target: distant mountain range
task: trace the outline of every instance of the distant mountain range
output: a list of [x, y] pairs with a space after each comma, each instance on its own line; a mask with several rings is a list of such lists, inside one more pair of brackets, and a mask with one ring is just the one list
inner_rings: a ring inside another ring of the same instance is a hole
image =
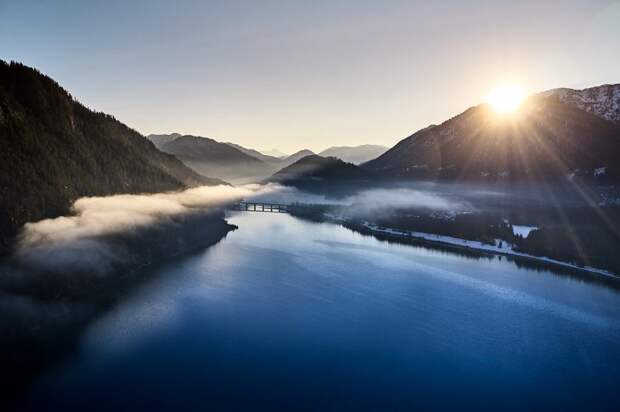
[[273, 156], [262, 153], [254, 149], [250, 149], [234, 143], [226, 142], [226, 144], [231, 146], [239, 150], [248, 155], [267, 163], [280, 163], [282, 159], [281, 157]]
[[[273, 166], [229, 144], [219, 142], [206, 137], [175, 134], [173, 139], [167, 139], [161, 135], [157, 135], [154, 139], [167, 142], [158, 147], [161, 151], [175, 156], [192, 169], [202, 174], [216, 177], [234, 183], [243, 183], [254, 180], [256, 176], [260, 178], [270, 175], [279, 166]], [[147, 137], [152, 140], [153, 135]]]
[[0, 250], [23, 223], [66, 213], [74, 199], [85, 196], [176, 190], [194, 185], [223, 183], [218, 178], [235, 181], [320, 182], [378, 178], [383, 179], [440, 179], [478, 181], [511, 181], [560, 179], [573, 182], [616, 183], [620, 182], [620, 85], [606, 85], [582, 90], [556, 89], [530, 96], [514, 115], [498, 115], [486, 104], [473, 107], [439, 125], [432, 125], [415, 133], [388, 150], [381, 146], [337, 147], [329, 148], [317, 155], [306, 149], [285, 157], [273, 156], [232, 143], [222, 143], [205, 137], [174, 134], [148, 136], [148, 140], [110, 115], [91, 111], [82, 105], [52, 79], [23, 64], [0, 62]]
[[[177, 133], [163, 135], [152, 135], [146, 136], [162, 151], [173, 155], [199, 173], [220, 178], [235, 183], [243, 183], [260, 181], [270, 176], [279, 170], [297, 162], [302, 159], [315, 154], [311, 150], [304, 149], [285, 157], [277, 157], [266, 155], [254, 149], [248, 148], [229, 142], [223, 143], [206, 137], [181, 135]], [[358, 147], [336, 147], [328, 149], [323, 153], [332, 153], [357, 159], [365, 159], [380, 148], [383, 152], [386, 148], [375, 146], [365, 145]]]
[[282, 158], [290, 156], [288, 154], [276, 149], [271, 149], [269, 150], [264, 150], [260, 151], [261, 153], [265, 155], [274, 157], [278, 158]]
[[388, 150], [388, 147], [376, 145], [361, 145], [359, 146], [339, 146], [331, 147], [319, 153], [320, 156], [327, 157], [335, 157], [349, 163], [360, 164], [376, 158]]
[[[606, 85], [582, 90], [556, 89], [530, 96], [516, 114], [498, 115], [486, 104], [475, 106], [439, 125], [432, 125], [413, 134], [390, 149], [382, 146], [331, 147], [317, 154], [305, 149], [284, 158], [275, 157], [231, 143], [227, 144], [242, 153], [260, 161], [260, 165], [246, 159], [233, 161], [220, 155], [208, 157], [208, 153], [199, 154], [210, 162], [220, 162], [220, 168], [199, 167], [196, 159], [188, 159], [187, 155], [197, 156], [200, 151], [189, 150], [187, 154], [172, 148], [170, 141], [161, 149], [175, 155], [199, 172], [238, 182], [240, 177], [254, 181], [265, 179], [283, 182], [297, 180], [339, 178], [334, 172], [343, 166], [321, 159], [334, 158], [344, 160], [343, 164], [359, 164], [362, 168], [355, 174], [350, 167], [342, 168], [342, 173], [366, 178], [487, 181], [536, 181], [554, 179], [577, 182], [602, 183], [617, 182], [620, 175], [620, 85]], [[163, 140], [178, 138], [180, 135], [169, 135]], [[231, 175], [230, 170], [235, 170], [236, 175]], [[325, 174], [320, 171], [327, 167]]]
[[363, 168], [377, 176], [388, 178], [413, 179], [488, 180], [524, 180], [570, 179], [582, 181], [601, 182], [617, 181], [620, 176], [620, 128], [618, 124], [618, 109], [620, 97], [620, 85], [607, 85], [580, 91], [565, 89], [558, 89], [532, 96], [524, 102], [518, 112], [513, 115], [498, 115], [486, 104], [473, 107], [439, 125], [430, 126], [413, 134], [376, 159], [364, 164]]
[[109, 115], [92, 111], [73, 99], [71, 95], [50, 78], [33, 69], [18, 63], [7, 63], [0, 60], [0, 170], [0, 249], [6, 246], [8, 241], [24, 223], [67, 213], [72, 202], [82, 196], [108, 195], [118, 193], [158, 192], [181, 189], [188, 186], [220, 183], [221, 181], [207, 178], [191, 170], [174, 157], [161, 152], [141, 135]]
[[305, 149], [294, 153], [283, 159], [286, 167], [286, 165], [288, 165], [292, 164], [307, 156], [314, 155], [315, 153], [309, 150]]
[[165, 135], [151, 135], [147, 136], [161, 151], [173, 155], [195, 171], [204, 175], [215, 176], [226, 181], [239, 184], [258, 181], [270, 175], [288, 163], [274, 157], [264, 155], [252, 149], [248, 149], [232, 143], [223, 143], [207, 137], [186, 135], [176, 133]]
[[[281, 169], [315, 153], [307, 149], [301, 150], [290, 155], [279, 157], [268, 155], [254, 149], [245, 147], [231, 142], [219, 142], [210, 138], [197, 136], [186, 136], [176, 133], [159, 135], [155, 134], [147, 136], [160, 150], [173, 155], [198, 172], [210, 176], [214, 176], [235, 183], [255, 182], [262, 180]], [[387, 150], [387, 147], [375, 145], [354, 146], [330, 147], [319, 154], [323, 157], [335, 157], [349, 163], [359, 164], [375, 158]]]

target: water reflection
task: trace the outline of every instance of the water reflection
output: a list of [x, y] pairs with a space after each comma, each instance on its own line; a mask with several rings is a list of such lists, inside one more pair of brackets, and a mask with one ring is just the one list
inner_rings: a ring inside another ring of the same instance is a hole
[[263, 409], [453, 409], [612, 409], [620, 399], [615, 389], [620, 375], [620, 297], [615, 289], [555, 274], [551, 267], [536, 271], [525, 269], [508, 260], [492, 257], [474, 258], [421, 247], [381, 241], [332, 224], [304, 222], [287, 215], [239, 213], [230, 218], [240, 228], [203, 253], [160, 267], [151, 283], [142, 288], [88, 329], [74, 358], [42, 377], [24, 403], [34, 408], [79, 409]]

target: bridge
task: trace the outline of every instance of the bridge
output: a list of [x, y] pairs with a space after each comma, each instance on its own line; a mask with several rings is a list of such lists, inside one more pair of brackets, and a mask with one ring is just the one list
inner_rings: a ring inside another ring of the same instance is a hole
[[288, 209], [289, 205], [281, 203], [261, 202], [252, 202], [242, 201], [232, 205], [229, 209], [239, 211], [261, 212], [280, 213], [288, 213]]

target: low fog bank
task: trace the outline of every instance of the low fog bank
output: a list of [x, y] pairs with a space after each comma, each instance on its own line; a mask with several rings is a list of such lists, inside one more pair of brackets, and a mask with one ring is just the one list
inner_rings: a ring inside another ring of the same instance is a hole
[[266, 189], [258, 186], [239, 187], [221, 186], [209, 186], [190, 189], [180, 192], [145, 195], [119, 195], [104, 197], [88, 197], [77, 200], [72, 207], [72, 215], [26, 224], [19, 237], [18, 254], [44, 247], [64, 248], [77, 241], [95, 239], [100, 236], [126, 232], [163, 223], [182, 216], [220, 207], [228, 203], [234, 202]]
[[307, 192], [291, 187], [276, 184], [260, 185], [200, 187], [181, 192], [146, 195], [124, 195], [84, 198], [75, 201], [72, 215], [26, 224], [20, 234], [16, 253], [0, 266], [0, 291], [50, 298], [54, 296], [70, 297], [84, 293], [66, 285], [80, 284], [76, 279], [98, 279], [125, 267], [141, 267], [164, 257], [180, 253], [184, 250], [211, 242], [208, 235], [212, 230], [216, 238], [224, 223], [221, 206], [244, 199], [259, 202], [316, 204], [329, 205], [333, 210], [347, 218], [377, 220], [407, 213], [412, 216], [423, 214], [445, 218], [452, 218], [457, 215], [485, 212], [509, 218], [511, 223], [536, 226], [546, 213], [541, 210], [550, 206], [596, 203], [590, 194], [578, 193], [565, 194], [556, 188], [525, 186], [473, 185], [416, 182], [359, 188], [351, 187], [344, 196], [332, 196], [329, 190], [325, 193]]
[[340, 212], [350, 218], [377, 218], [380, 216], [390, 216], [404, 210], [411, 210], [426, 211], [430, 213], [452, 214], [471, 210], [473, 207], [470, 203], [460, 199], [451, 198], [447, 196], [439, 195], [430, 191], [399, 187], [393, 188], [379, 188], [366, 190], [356, 195], [350, 196], [345, 199], [346, 203], [352, 205], [350, 208], [340, 209]]
[[142, 281], [147, 266], [162, 262], [175, 256], [203, 249], [217, 242], [235, 227], [225, 221], [222, 206], [272, 190], [268, 187], [254, 185], [242, 187], [217, 186], [195, 188], [180, 192], [155, 194], [81, 198], [74, 203], [71, 215], [26, 224], [20, 232], [15, 253], [0, 262], [0, 360], [6, 369], [16, 374], [3, 376], [3, 383], [15, 388], [59, 352], [69, 350], [75, 336], [87, 322]]
[[587, 186], [567, 181], [548, 183], [525, 182], [521, 183], [467, 183], [427, 182], [422, 181], [418, 182], [402, 182], [394, 184], [389, 188], [406, 188], [419, 191], [454, 200], [465, 201], [480, 209], [506, 208], [512, 205], [520, 207], [561, 207], [606, 206], [620, 204], [620, 188], [612, 186]]
[[314, 185], [309, 194], [304, 188], [296, 191], [302, 193], [300, 203], [328, 204], [350, 206], [337, 212], [353, 218], [389, 216], [403, 212], [417, 212], [448, 217], [465, 213], [484, 213], [507, 218], [512, 224], [535, 226], [561, 222], [566, 219], [566, 212], [581, 214], [589, 212], [600, 215], [607, 213], [607, 210], [620, 207], [620, 189], [612, 186], [583, 187], [566, 182], [562, 184], [529, 183], [457, 183], [421, 181], [409, 182], [374, 182], [364, 185], [354, 184]]
[[[234, 228], [225, 221], [223, 206], [242, 200], [285, 203], [328, 204], [335, 205], [364, 204], [364, 213], [375, 213], [390, 206], [421, 205], [446, 209], [455, 206], [444, 199], [428, 194], [401, 188], [397, 190], [376, 189], [337, 199], [320, 194], [303, 192], [294, 188], [275, 184], [261, 185], [256, 184], [237, 187], [221, 186], [196, 188], [176, 193], [80, 198], [73, 206], [71, 215], [26, 224], [19, 235], [16, 253], [0, 263], [0, 342], [4, 354], [17, 361], [21, 352], [24, 360], [36, 358], [46, 352], [50, 341], [59, 342], [94, 316], [140, 281], [145, 267], [161, 262], [174, 256], [204, 248], [218, 241]], [[16, 353], [8, 347], [19, 348]]]
[[[278, 184], [202, 187], [174, 193], [82, 198], [74, 203], [71, 215], [26, 224], [19, 235], [15, 254], [0, 262], [0, 360], [7, 370], [17, 372], [9, 377], [9, 388], [17, 387], [60, 351], [68, 351], [86, 323], [144, 279], [145, 267], [182, 254], [203, 249], [217, 242], [234, 228], [225, 221], [224, 206], [241, 200], [277, 203], [323, 205], [318, 211], [339, 214], [347, 218], [373, 221], [385, 226], [443, 234], [462, 238], [491, 239], [513, 233], [503, 218], [508, 217], [511, 223], [540, 226], [545, 223], [533, 219], [563, 222], [568, 218], [564, 207], [596, 206], [600, 200], [591, 193], [564, 193], [556, 188], [538, 187], [509, 188], [498, 186], [463, 185], [419, 182], [360, 187], [352, 186], [334, 195], [334, 189], [308, 192]], [[570, 219], [583, 223], [592, 214], [587, 211]], [[308, 208], [309, 219], [317, 208]], [[616, 199], [613, 190], [607, 199]]]
[[[71, 215], [26, 224], [19, 233], [16, 253], [3, 263], [0, 289], [17, 289], [22, 294], [39, 294], [36, 287], [28, 291], [39, 282], [52, 283], [64, 277], [80, 276], [94, 278], [103, 277], [123, 266], [145, 265], [159, 257], [178, 253], [195, 242], [199, 246], [201, 238], [209, 238], [210, 232], [217, 234], [223, 221], [219, 208], [227, 203], [233, 202], [264, 189], [259, 187], [249, 188], [241, 187], [215, 186], [194, 188], [179, 192], [144, 195], [119, 195], [104, 197], [90, 197], [78, 199], [73, 206]], [[48, 295], [58, 292], [48, 284], [44, 294]]]
[[89, 318], [104, 305], [120, 296], [140, 279], [143, 268], [181, 254], [204, 248], [216, 242], [234, 228], [225, 221], [223, 206], [243, 199], [258, 202], [321, 204], [337, 205], [345, 209], [352, 204], [356, 204], [355, 213], [376, 215], [390, 210], [413, 206], [448, 210], [465, 207], [463, 203], [454, 202], [431, 193], [404, 188], [388, 189], [376, 188], [345, 197], [335, 198], [275, 184], [262, 185], [255, 184], [237, 187], [221, 186], [196, 188], [174, 193], [81, 198], [74, 203], [71, 215], [26, 224], [18, 236], [18, 244], [14, 255], [0, 262], [0, 344], [5, 344], [8, 340], [23, 341], [25, 335], [30, 340], [48, 335], [59, 336], [63, 327], [71, 327]]
[[437, 210], [467, 210], [473, 207], [470, 202], [444, 193], [437, 193], [431, 188], [413, 188], [398, 186], [372, 187], [355, 190], [349, 188], [344, 196], [332, 196], [331, 190], [321, 194], [317, 191], [309, 192], [293, 187], [270, 183], [261, 190], [251, 195], [246, 199], [258, 202], [267, 202], [291, 204], [295, 203], [304, 204], [314, 204], [340, 206], [351, 206], [355, 208], [350, 212], [369, 213], [387, 212], [404, 208], [425, 208]]
[[101, 293], [95, 285], [102, 285], [113, 280], [104, 279], [113, 274], [117, 277], [127, 276], [127, 272], [135, 271], [144, 266], [190, 250], [200, 248], [213, 243], [230, 230], [231, 226], [225, 222], [222, 207], [226, 205], [254, 195], [261, 195], [273, 188], [254, 185], [242, 187], [219, 186], [194, 188], [180, 192], [143, 195], [123, 195], [81, 198], [74, 203], [71, 215], [26, 224], [18, 236], [18, 244], [14, 255], [4, 260], [0, 266], [0, 291], [47, 300], [77, 300]]
[[[315, 221], [324, 221], [326, 217], [338, 219], [350, 228], [363, 229], [368, 222], [380, 228], [389, 228], [407, 232], [418, 232], [446, 236], [501, 247], [506, 246], [517, 252], [556, 260], [580, 267], [590, 267], [620, 274], [620, 257], [616, 251], [620, 241], [620, 194], [618, 188], [601, 186], [585, 188], [568, 183], [555, 185], [539, 184], [465, 184], [424, 182], [400, 183], [380, 187], [367, 188], [330, 204], [308, 206], [298, 205], [289, 211], [296, 216]], [[525, 234], [515, 232], [513, 225], [525, 226], [531, 229]]]

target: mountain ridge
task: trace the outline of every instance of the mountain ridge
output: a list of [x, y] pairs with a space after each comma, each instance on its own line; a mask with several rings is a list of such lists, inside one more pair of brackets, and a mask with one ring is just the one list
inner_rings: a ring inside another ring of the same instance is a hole
[[198, 159], [204, 160], [207, 155], [210, 161], [225, 163], [231, 160], [259, 163], [260, 160], [241, 151], [227, 144], [219, 142], [213, 139], [206, 137], [190, 135], [182, 135], [162, 145], [160, 150], [180, 158]]
[[278, 157], [268, 155], [260, 152], [260, 151], [242, 146], [231, 142], [224, 142], [227, 144], [243, 152], [248, 155], [256, 158], [264, 162], [269, 163], [278, 163], [282, 160]]
[[539, 94], [545, 97], [554, 97], [567, 104], [571, 105], [609, 121], [620, 124], [620, 83], [618, 84], [607, 84], [581, 89], [562, 88], [552, 89]]
[[366, 163], [362, 167], [383, 177], [429, 179], [506, 180], [562, 178], [586, 178], [592, 180], [617, 180], [620, 173], [618, 166], [620, 162], [620, 129], [615, 123], [581, 109], [575, 105], [564, 103], [553, 95], [538, 94], [530, 97], [524, 102], [518, 112], [509, 116], [496, 114], [486, 103], [472, 107], [438, 125], [425, 128], [402, 140], [384, 154]]
[[[486, 104], [473, 107], [439, 125], [422, 129], [402, 140], [381, 156], [361, 166], [366, 169], [385, 177], [398, 178], [490, 180], [505, 180], [563, 178], [574, 176], [603, 178], [618, 175], [618, 158], [619, 128], [613, 123], [560, 101], [539, 96], [533, 96], [526, 101], [515, 116], [499, 116]], [[588, 152], [583, 150], [584, 145], [588, 147]], [[601, 172], [595, 177], [596, 170]]]
[[218, 180], [206, 178], [189, 169], [174, 157], [161, 152], [142, 135], [109, 115], [91, 110], [77, 101], [55, 81], [37, 70], [16, 62], [8, 63], [0, 60], [0, 139], [3, 149], [0, 153], [0, 249], [5, 249], [20, 226], [27, 222], [60, 215], [67, 213], [73, 201], [82, 196], [101, 196], [122, 193], [140, 193], [179, 190], [190, 186], [223, 183]]
[[149, 140], [159, 149], [164, 145], [176, 139], [177, 138], [182, 136], [181, 134], [177, 133], [173, 133], [169, 134], [163, 134], [159, 135], [151, 134], [145, 137]]
[[276, 182], [286, 184], [294, 184], [306, 181], [312, 181], [316, 182], [321, 180], [330, 181], [355, 180], [367, 177], [367, 173], [356, 165], [344, 161], [335, 157], [325, 157], [313, 154], [304, 157], [274, 173], [268, 180], [270, 182]]
[[269, 149], [267, 150], [257, 150], [261, 153], [265, 155], [273, 157], [280, 158], [288, 157], [290, 155], [277, 149]]
[[274, 167], [228, 144], [207, 137], [190, 135], [182, 135], [160, 146], [160, 151], [173, 155], [189, 167], [199, 173], [212, 176], [235, 183], [245, 183], [255, 176], [265, 176], [271, 174]]
[[306, 156], [314, 153], [306, 149], [302, 150], [284, 158], [278, 158], [262, 154], [257, 150], [247, 148], [231, 142], [223, 142], [204, 136], [183, 135], [176, 133], [170, 134], [153, 134], [146, 137], [159, 145], [159, 150], [175, 156], [188, 166], [199, 173], [219, 178], [234, 183], [248, 183], [260, 181], [268, 177], [282, 168], [289, 165]]
[[283, 159], [282, 159], [285, 164], [290, 165], [298, 161], [307, 156], [311, 155], [315, 155], [315, 153], [310, 150], [306, 149], [302, 149], [290, 155]]

